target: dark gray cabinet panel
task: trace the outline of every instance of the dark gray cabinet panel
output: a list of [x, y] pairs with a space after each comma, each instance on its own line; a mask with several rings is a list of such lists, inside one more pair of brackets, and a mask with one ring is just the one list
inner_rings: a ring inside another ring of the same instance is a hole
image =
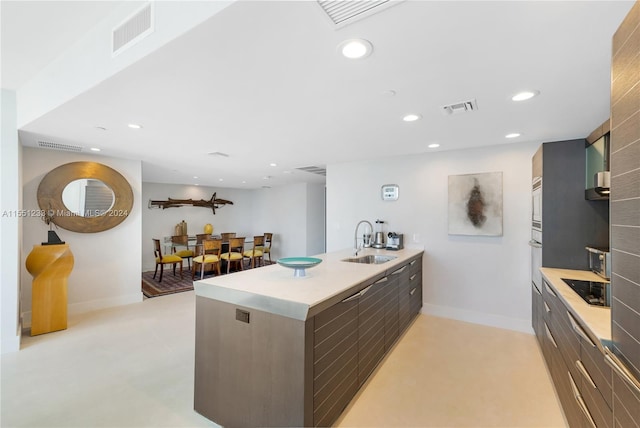
[[389, 279], [385, 277], [370, 286], [360, 299], [359, 306], [359, 324], [358, 328], [359, 336], [358, 342], [359, 346], [358, 359], [358, 381], [361, 386], [377, 365], [384, 355], [385, 351], [385, 306], [386, 286], [389, 285]]
[[349, 402], [358, 389], [358, 299], [346, 300], [337, 304], [317, 315], [314, 320], [314, 343], [313, 398], [314, 426], [324, 426], [336, 419]]
[[[584, 199], [585, 155], [585, 139], [572, 140], [544, 143], [541, 148], [541, 153], [534, 156], [532, 169], [542, 167], [542, 266], [559, 268], [588, 270], [588, 260], [585, 250], [585, 246], [598, 247], [609, 247], [609, 201], [588, 201]], [[536, 160], [536, 156], [542, 156], [542, 161]]]

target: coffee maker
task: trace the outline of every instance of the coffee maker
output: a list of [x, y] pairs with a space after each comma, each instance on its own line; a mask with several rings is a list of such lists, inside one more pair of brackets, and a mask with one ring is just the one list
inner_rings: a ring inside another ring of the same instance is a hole
[[386, 249], [389, 250], [399, 250], [403, 249], [403, 234], [399, 234], [394, 232], [389, 232], [387, 236], [387, 240]]
[[377, 249], [381, 249], [385, 248], [384, 235], [383, 231], [382, 230], [382, 225], [385, 222], [381, 220], [377, 220], [375, 222], [377, 226], [378, 224], [379, 230], [375, 232], [374, 239], [374, 243], [373, 241], [372, 247]]

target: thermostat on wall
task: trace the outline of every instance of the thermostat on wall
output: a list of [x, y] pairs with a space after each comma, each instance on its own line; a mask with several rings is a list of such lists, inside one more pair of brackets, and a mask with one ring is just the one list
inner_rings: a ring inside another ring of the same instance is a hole
[[399, 193], [399, 189], [398, 185], [392, 184], [382, 185], [381, 192], [382, 196], [382, 200], [386, 200], [393, 201], [398, 199]]

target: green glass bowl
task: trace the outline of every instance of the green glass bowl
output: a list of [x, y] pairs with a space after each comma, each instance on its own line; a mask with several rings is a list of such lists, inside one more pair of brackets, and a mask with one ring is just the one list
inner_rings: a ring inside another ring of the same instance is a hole
[[306, 276], [305, 269], [307, 268], [311, 268], [317, 265], [322, 262], [322, 259], [310, 257], [289, 257], [287, 258], [281, 258], [277, 260], [277, 263], [282, 266], [289, 268], [294, 269], [294, 277], [302, 277]]

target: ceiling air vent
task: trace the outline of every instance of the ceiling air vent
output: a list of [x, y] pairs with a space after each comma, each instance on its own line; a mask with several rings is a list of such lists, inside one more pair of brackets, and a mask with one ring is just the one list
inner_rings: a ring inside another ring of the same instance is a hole
[[222, 157], [226, 158], [230, 155], [222, 152], [211, 152], [207, 155], [218, 157]]
[[467, 112], [472, 112], [478, 110], [477, 102], [476, 99], [472, 99], [472, 100], [460, 102], [449, 105], [443, 106], [442, 109], [443, 113], [447, 115], [457, 114]]
[[66, 151], [79, 152], [83, 150], [83, 147], [81, 146], [65, 144], [43, 141], [38, 141], [38, 146], [41, 148]]
[[319, 175], [326, 176], [326, 169], [324, 168], [319, 167], [315, 166], [309, 166], [307, 167], [303, 167], [297, 168], [295, 169], [299, 170]]
[[118, 26], [112, 30], [112, 56], [115, 56], [153, 32], [153, 10], [152, 3], [148, 3], [140, 9]]
[[336, 27], [341, 27], [378, 12], [400, 2], [402, 0], [317, 0], [318, 3], [331, 20]]

